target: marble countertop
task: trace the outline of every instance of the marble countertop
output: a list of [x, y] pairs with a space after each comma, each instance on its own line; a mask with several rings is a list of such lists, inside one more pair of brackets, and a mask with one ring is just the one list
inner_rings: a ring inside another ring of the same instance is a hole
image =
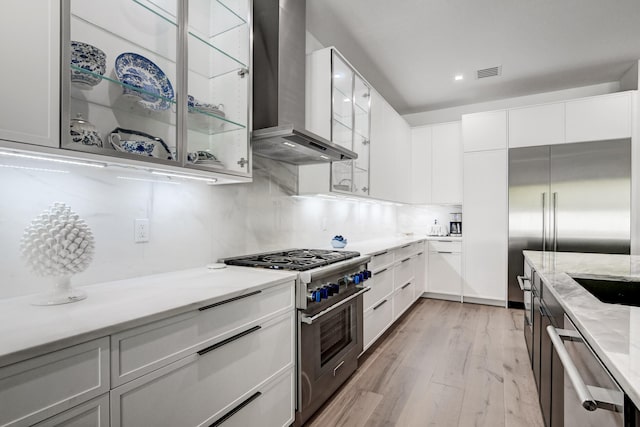
[[0, 367], [22, 360], [144, 324], [163, 318], [192, 310], [220, 301], [274, 285], [295, 280], [298, 273], [230, 266], [224, 269], [212, 270], [204, 267], [104, 283], [81, 287], [88, 295], [87, 299], [74, 303], [55, 306], [32, 306], [29, 302], [33, 296], [27, 296], [0, 300]]
[[412, 243], [427, 240], [427, 235], [413, 235], [411, 236], [405, 236], [375, 239], [353, 243], [348, 243], [344, 250], [357, 251], [364, 255], [374, 255], [381, 252], [397, 248]]
[[635, 307], [603, 303], [572, 279], [569, 275], [589, 274], [605, 276], [620, 276], [640, 280], [640, 256], [598, 254], [576, 253], [563, 253], [524, 251], [525, 257], [535, 269], [589, 344], [625, 392], [638, 408], [640, 405], [640, 307]]

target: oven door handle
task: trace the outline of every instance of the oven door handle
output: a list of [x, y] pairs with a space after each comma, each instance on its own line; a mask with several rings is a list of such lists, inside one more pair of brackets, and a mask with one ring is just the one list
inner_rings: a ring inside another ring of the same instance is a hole
[[301, 322], [310, 325], [316, 320], [334, 310], [369, 291], [371, 288], [369, 287], [365, 287], [356, 293], [335, 304], [313, 316], [301, 315]]

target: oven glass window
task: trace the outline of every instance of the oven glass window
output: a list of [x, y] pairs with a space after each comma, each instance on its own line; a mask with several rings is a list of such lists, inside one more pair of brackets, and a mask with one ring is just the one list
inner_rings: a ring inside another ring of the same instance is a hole
[[323, 366], [338, 354], [352, 342], [351, 318], [352, 312], [352, 307], [348, 306], [344, 309], [320, 323], [320, 338], [321, 366]]

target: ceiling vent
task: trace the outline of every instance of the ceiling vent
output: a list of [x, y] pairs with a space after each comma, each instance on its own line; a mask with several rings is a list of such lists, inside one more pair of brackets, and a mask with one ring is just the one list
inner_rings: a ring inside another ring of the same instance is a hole
[[497, 66], [488, 68], [485, 69], [477, 70], [477, 79], [489, 78], [490, 77], [500, 76], [501, 74], [501, 66]]

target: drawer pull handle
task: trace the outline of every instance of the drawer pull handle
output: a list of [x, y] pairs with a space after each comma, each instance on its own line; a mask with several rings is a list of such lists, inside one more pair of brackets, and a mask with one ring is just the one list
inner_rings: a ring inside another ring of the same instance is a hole
[[262, 392], [256, 392], [229, 412], [212, 424], [211, 423], [210, 427], [217, 427], [221, 425], [238, 412], [262, 395]]
[[209, 309], [222, 305], [242, 299], [250, 297], [261, 293], [263, 291], [259, 290], [252, 292], [247, 294], [235, 297], [222, 301], [205, 306], [198, 309], [200, 311], [208, 310]]
[[424, 252], [422, 251], [420, 252], [419, 253], [418, 251], [417, 256], [423, 255]]
[[382, 273], [386, 271], [387, 271], [388, 268], [384, 268], [384, 269], [378, 271], [374, 273], [374, 276]]
[[403, 287], [402, 285], [401, 290], [403, 290], [412, 284], [410, 283], [412, 282], [410, 282], [406, 283]]
[[343, 360], [334, 368], [333, 372], [333, 376], [335, 377], [338, 370], [344, 365], [345, 361]]
[[407, 245], [401, 247], [401, 249], [403, 249], [407, 248], [411, 246], [411, 244], [407, 244]]
[[199, 351], [198, 350], [198, 355], [203, 355], [218, 348], [219, 348], [236, 340], [261, 329], [261, 325], [257, 325], [245, 331], [239, 333], [218, 343], [214, 344]]
[[453, 241], [451, 240], [437, 240], [439, 242], [446, 243], [450, 243]]
[[386, 300], [384, 300], [376, 305], [376, 306], [373, 307], [373, 310], [375, 310], [379, 308], [385, 304], [388, 300], [384, 299]]
[[407, 262], [407, 261], [411, 260], [411, 257], [407, 258], [401, 261], [401, 263]]
[[447, 254], [451, 254], [454, 252], [448, 251], [439, 251], [436, 253]]
[[389, 252], [388, 251], [384, 251], [384, 252], [379, 253], [372, 256], [376, 257], [380, 256], [385, 255]]
[[518, 283], [521, 290], [526, 292], [527, 291], [531, 291], [531, 287], [530, 286], [528, 287], [524, 285], [525, 280], [526, 281], [530, 283], [530, 279], [528, 277], [524, 276], [519, 276], [518, 274], [517, 279]]

